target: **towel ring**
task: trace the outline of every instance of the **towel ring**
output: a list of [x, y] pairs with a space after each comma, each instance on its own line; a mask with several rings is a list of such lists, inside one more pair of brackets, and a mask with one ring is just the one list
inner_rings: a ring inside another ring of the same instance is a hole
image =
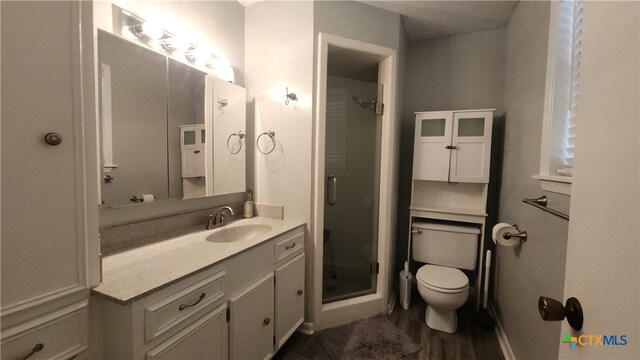
[[[242, 140], [245, 136], [245, 132], [241, 130], [236, 133], [234, 133], [230, 134], [227, 140], [227, 145], [228, 151], [232, 154], [237, 154], [241, 151], [242, 147]], [[230, 143], [231, 139], [235, 136], [239, 137], [238, 138], [239, 147], [238, 147], [237, 151], [234, 151], [232, 147], [231, 148]]]
[[[256, 141], [256, 145], [259, 151], [263, 154], [269, 154], [273, 152], [275, 148], [276, 144], [275, 137], [275, 131], [274, 131], [270, 129], [265, 132], [261, 133], [258, 137]], [[272, 146], [270, 150], [268, 151], [264, 151], [260, 148], [259, 144], [260, 138], [265, 135], [269, 136], [272, 142]]]

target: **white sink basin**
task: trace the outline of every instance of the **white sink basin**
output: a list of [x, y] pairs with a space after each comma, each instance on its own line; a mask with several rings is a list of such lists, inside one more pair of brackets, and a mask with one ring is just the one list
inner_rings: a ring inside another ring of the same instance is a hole
[[245, 225], [241, 225], [230, 227], [222, 228], [207, 236], [206, 240], [210, 242], [221, 243], [226, 243], [239, 241], [253, 238], [264, 234], [272, 230], [271, 225], [259, 224], [247, 224]]

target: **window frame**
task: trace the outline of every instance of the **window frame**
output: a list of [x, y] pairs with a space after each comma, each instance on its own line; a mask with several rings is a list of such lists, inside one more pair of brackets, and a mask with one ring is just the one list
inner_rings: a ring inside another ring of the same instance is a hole
[[[569, 64], [560, 62], [561, 51], [566, 51], [567, 39], [561, 39], [561, 36], [566, 36], [566, 28], [564, 33], [559, 33], [563, 14], [561, 11], [568, 11], [559, 7], [570, 3], [573, 10], [573, 1], [569, 0], [558, 2], [551, 2], [550, 7], [549, 38], [547, 60], [547, 67], [541, 148], [540, 165], [539, 174], [532, 177], [538, 179], [543, 190], [567, 195], [571, 195], [572, 176], [556, 175], [552, 157], [557, 156], [558, 147], [563, 145], [558, 143], [557, 127], [559, 123], [567, 120], [557, 112], [568, 110], [570, 95], [571, 81], [566, 82], [567, 77], [571, 79], [572, 71], [571, 58], [567, 59]], [[573, 22], [570, 26], [570, 33], [573, 34]], [[573, 41], [571, 36], [570, 46], [573, 50]], [[566, 46], [562, 50], [561, 46]]]

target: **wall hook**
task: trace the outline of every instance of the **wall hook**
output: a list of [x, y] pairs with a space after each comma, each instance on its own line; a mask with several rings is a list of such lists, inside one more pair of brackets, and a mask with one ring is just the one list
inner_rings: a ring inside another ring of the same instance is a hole
[[288, 90], [288, 86], [286, 89], [286, 95], [285, 104], [289, 106], [290, 100], [297, 101], [298, 99], [296, 94], [292, 92], [290, 93]]

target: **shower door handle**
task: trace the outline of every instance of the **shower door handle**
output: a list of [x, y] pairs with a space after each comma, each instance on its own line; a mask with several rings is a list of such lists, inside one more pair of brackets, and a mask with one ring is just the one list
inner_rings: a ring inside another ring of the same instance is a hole
[[332, 206], [335, 205], [336, 201], [336, 197], [337, 181], [336, 177], [334, 175], [330, 175], [327, 179], [327, 203]]

